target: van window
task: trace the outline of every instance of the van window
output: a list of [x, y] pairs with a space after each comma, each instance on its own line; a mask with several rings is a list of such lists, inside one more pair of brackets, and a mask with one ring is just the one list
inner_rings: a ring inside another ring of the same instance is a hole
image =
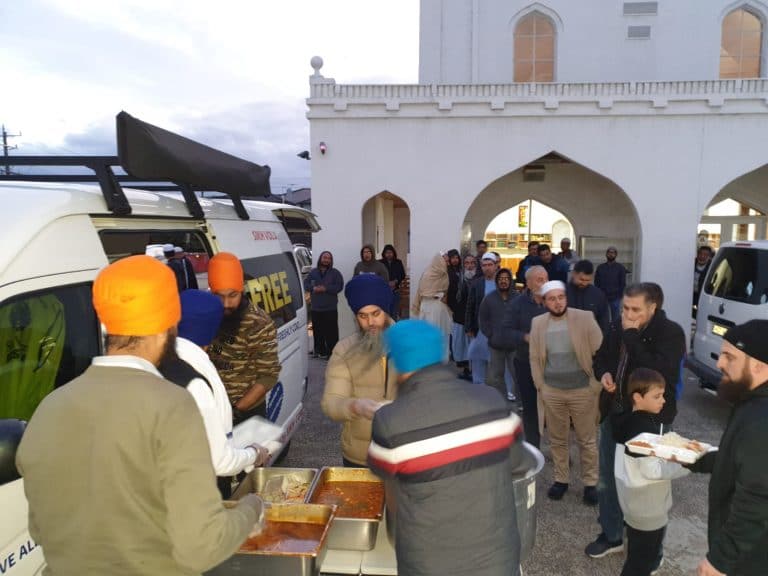
[[704, 287], [705, 293], [717, 297], [752, 304], [763, 304], [768, 302], [768, 251], [750, 248], [734, 247], [724, 247], [718, 253], [710, 268], [710, 273]]
[[248, 291], [252, 300], [270, 315], [277, 328], [294, 319], [297, 311], [303, 306], [303, 290], [298, 275], [292, 251], [283, 253], [243, 259], [241, 261], [244, 271]]
[[56, 387], [63, 385], [81, 374], [90, 364], [92, 358], [99, 354], [99, 327], [91, 298], [91, 283], [62, 287], [16, 296], [0, 304], [0, 417], [28, 420], [42, 399]]
[[183, 249], [186, 257], [192, 264], [199, 288], [204, 290], [208, 288], [207, 279], [208, 263], [212, 252], [207, 239], [201, 231], [196, 230], [106, 230], [99, 231], [101, 241], [110, 263], [125, 257], [144, 254], [152, 256], [165, 263], [162, 247], [166, 244], [172, 244]]

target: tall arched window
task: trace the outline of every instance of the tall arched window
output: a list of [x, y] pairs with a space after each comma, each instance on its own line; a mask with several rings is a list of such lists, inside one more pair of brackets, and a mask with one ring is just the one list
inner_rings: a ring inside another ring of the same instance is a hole
[[720, 65], [720, 78], [755, 78], [760, 76], [761, 68], [762, 33], [762, 23], [759, 17], [747, 9], [739, 8], [729, 13], [723, 20], [722, 29]]
[[532, 12], [521, 19], [516, 26], [514, 33], [514, 82], [554, 82], [555, 27], [551, 19], [539, 12]]

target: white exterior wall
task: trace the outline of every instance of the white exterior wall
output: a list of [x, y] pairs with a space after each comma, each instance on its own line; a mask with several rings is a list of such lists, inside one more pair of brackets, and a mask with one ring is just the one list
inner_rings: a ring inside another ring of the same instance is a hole
[[635, 280], [654, 280], [665, 288], [668, 313], [688, 330], [696, 228], [704, 209], [729, 182], [765, 164], [768, 158], [760, 144], [768, 130], [768, 81], [632, 85], [597, 84], [569, 94], [569, 88], [557, 86], [549, 93], [514, 92], [520, 85], [496, 86], [499, 97], [486, 87], [449, 88], [370, 86], [337, 86], [326, 80], [316, 85], [309, 101], [312, 145], [315, 150], [321, 140], [329, 147], [326, 155], [313, 154], [313, 207], [324, 227], [315, 240], [316, 249], [332, 249], [337, 265], [348, 278], [358, 257], [362, 207], [368, 198], [385, 189], [405, 199], [411, 211], [411, 261], [412, 287], [436, 250], [458, 246], [464, 218], [475, 211], [489, 219], [514, 203], [491, 200], [482, 207], [472, 206], [478, 196], [491, 194], [501, 177], [514, 182], [517, 169], [553, 150], [587, 169], [579, 173], [578, 165], [566, 165], [561, 170], [575, 172], [580, 194], [564, 194], [551, 182], [535, 197], [566, 214], [579, 236], [621, 234], [631, 230], [636, 241]]
[[[768, 16], [768, 4], [758, 0], [735, 1], [713, 0], [659, 0], [657, 15], [623, 15], [623, 2], [598, 0], [552, 0], [537, 2], [522, 0], [421, 0], [419, 83], [423, 84], [438, 83], [510, 83], [513, 78], [513, 33], [516, 24], [522, 16], [536, 9], [551, 17], [557, 29], [555, 82], [659, 81], [716, 79], [719, 75], [720, 41], [722, 18], [735, 7], [748, 6]], [[651, 26], [650, 39], [627, 39], [627, 27], [644, 25]], [[764, 33], [763, 44], [764, 62], [768, 43]]]

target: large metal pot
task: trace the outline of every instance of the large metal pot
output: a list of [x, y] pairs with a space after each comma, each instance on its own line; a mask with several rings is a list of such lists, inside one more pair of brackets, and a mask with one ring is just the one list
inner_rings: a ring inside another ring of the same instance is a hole
[[[527, 558], [534, 547], [537, 527], [536, 504], [536, 478], [544, 466], [544, 458], [539, 450], [527, 442], [523, 442], [524, 458], [518, 472], [513, 475], [513, 488], [515, 499], [517, 521], [521, 545], [521, 562]], [[387, 489], [386, 506], [386, 527], [388, 539], [391, 545], [395, 546], [396, 502], [387, 483], [384, 484]]]
[[517, 521], [521, 545], [521, 563], [529, 556], [535, 544], [537, 524], [536, 503], [536, 478], [544, 466], [544, 457], [539, 450], [527, 442], [523, 442], [524, 452], [524, 464], [520, 473], [513, 475], [513, 487], [515, 499]]

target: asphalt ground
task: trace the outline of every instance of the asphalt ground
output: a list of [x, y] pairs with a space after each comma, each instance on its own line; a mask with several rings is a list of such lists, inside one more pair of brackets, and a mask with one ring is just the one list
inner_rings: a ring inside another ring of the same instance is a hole
[[[576, 448], [572, 447], [572, 479], [570, 488], [561, 502], [553, 502], [545, 496], [552, 479], [552, 463], [545, 439], [542, 448], [547, 463], [537, 481], [537, 528], [536, 547], [523, 566], [524, 576], [616, 576], [620, 573], [624, 557], [623, 553], [610, 555], [601, 559], [591, 559], [584, 554], [584, 547], [596, 537], [600, 530], [597, 521], [597, 508], [585, 506], [581, 501], [582, 487], [579, 481], [579, 460]], [[658, 574], [662, 576], [692, 575], [706, 550], [708, 475], [692, 475], [673, 482], [673, 504], [664, 547], [665, 562]], [[341, 426], [329, 420], [320, 409], [326, 362], [311, 358], [309, 372], [309, 389], [304, 420], [294, 436], [289, 451], [281, 465], [295, 467], [341, 466], [342, 462], [339, 442]], [[682, 435], [718, 445], [730, 408], [717, 398], [699, 388], [697, 379], [688, 374], [674, 429]]]

